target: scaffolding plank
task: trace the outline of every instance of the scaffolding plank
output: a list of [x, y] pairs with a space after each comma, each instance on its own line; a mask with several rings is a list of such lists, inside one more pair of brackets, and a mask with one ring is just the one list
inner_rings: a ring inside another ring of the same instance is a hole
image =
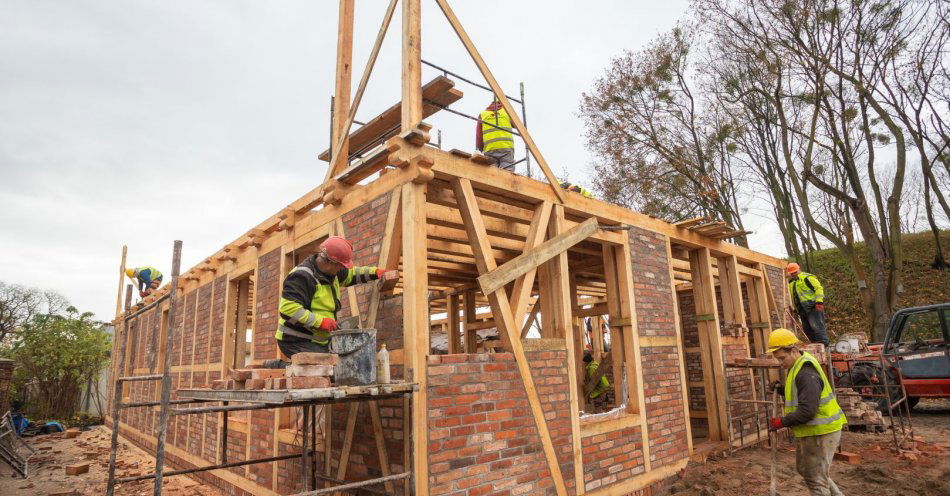
[[[381, 142], [399, 133], [401, 116], [401, 103], [397, 103], [386, 110], [349, 135], [349, 147], [350, 153], [357, 152], [376, 142]], [[440, 106], [448, 106], [462, 98], [463, 92], [454, 88], [455, 82], [444, 76], [438, 76], [422, 87], [422, 99], [431, 103], [423, 103], [423, 120], [441, 110]], [[317, 157], [323, 161], [329, 161], [329, 150], [325, 150]]]
[[199, 389], [178, 389], [178, 398], [207, 400], [208, 401], [233, 401], [257, 403], [280, 404], [303, 402], [320, 400], [358, 397], [377, 398], [381, 396], [402, 393], [417, 390], [418, 386], [414, 383], [394, 383], [362, 386], [342, 386], [326, 388], [296, 389], [268, 390], [221, 390]]

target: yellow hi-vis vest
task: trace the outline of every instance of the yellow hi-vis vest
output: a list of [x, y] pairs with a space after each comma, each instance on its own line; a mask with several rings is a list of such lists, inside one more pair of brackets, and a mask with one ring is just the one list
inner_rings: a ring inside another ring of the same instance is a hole
[[514, 142], [511, 127], [510, 117], [502, 107], [496, 111], [486, 110], [480, 113], [480, 117], [482, 129], [483, 152], [487, 152], [502, 149], [514, 149]]
[[[598, 397], [604, 393], [610, 390], [610, 384], [605, 374], [600, 379], [597, 385], [589, 394], [589, 398], [593, 399]], [[588, 380], [592, 379], [600, 364], [598, 361], [594, 360], [587, 364], [585, 368], [586, 370], [586, 376]]]
[[785, 399], [784, 414], [788, 415], [796, 411], [798, 407], [797, 388], [795, 384], [796, 376], [806, 362], [810, 362], [819, 373], [823, 385], [818, 404], [818, 410], [814, 418], [804, 424], [792, 426], [790, 428], [795, 437], [806, 437], [827, 434], [840, 430], [847, 420], [837, 401], [833, 390], [820, 364], [814, 356], [804, 350], [801, 355], [792, 366], [787, 376], [785, 384]]
[[823, 303], [824, 297], [823, 287], [817, 277], [812, 274], [804, 272], [799, 272], [798, 276], [788, 282], [789, 292], [793, 302], [802, 303]]

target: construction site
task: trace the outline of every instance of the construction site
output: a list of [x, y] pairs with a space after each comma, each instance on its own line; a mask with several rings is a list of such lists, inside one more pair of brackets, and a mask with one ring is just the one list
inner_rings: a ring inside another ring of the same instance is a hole
[[[422, 80], [421, 0], [390, 0], [371, 55], [351, 95], [354, 0], [340, 0], [331, 144], [319, 157], [328, 164], [325, 180], [209, 254], [195, 267], [180, 267], [187, 239], [170, 246], [171, 273], [167, 283], [132, 305], [132, 286], [125, 287], [126, 250], [120, 262], [106, 429], [82, 435], [102, 457], [98, 480], [81, 494], [194, 494], [277, 495], [358, 494], [453, 495], [587, 494], [594, 496], [682, 494], [766, 494], [769, 446], [780, 445], [784, 481], [795, 477], [790, 434], [769, 432], [773, 401], [767, 385], [786, 376], [767, 350], [770, 330], [795, 327], [785, 273], [789, 261], [745, 248], [731, 241], [747, 232], [707, 216], [671, 223], [563, 188], [520, 116], [519, 99], [505, 93], [446, 0], [425, 1], [428, 15], [444, 15], [486, 82], [474, 84], [449, 70], [429, 81]], [[365, 340], [344, 352], [331, 333], [334, 358], [283, 355], [276, 342], [284, 278], [332, 236], [347, 238], [357, 265], [398, 271], [399, 276], [341, 289], [336, 318], [349, 321], [342, 334]], [[949, 470], [946, 422], [930, 419], [913, 431], [907, 401], [890, 401], [885, 416], [842, 390], [837, 394], [856, 438], [846, 438], [839, 458], [866, 471], [838, 479], [842, 488], [862, 487], [878, 466], [906, 465], [908, 477], [880, 476], [885, 487], [910, 487], [914, 469], [928, 485], [895, 494], [946, 494]], [[541, 177], [526, 177], [501, 168], [479, 150], [440, 149], [425, 120], [464, 98], [496, 99], [511, 117], [511, 133], [523, 142]], [[401, 100], [360, 126], [353, 122], [387, 31], [401, 38]], [[369, 381], [345, 375], [356, 359], [373, 366]], [[819, 345], [808, 345], [831, 371], [832, 354]], [[12, 494], [80, 494], [76, 492], [33, 492], [20, 480]], [[603, 376], [610, 385], [595, 404], [590, 394]], [[121, 453], [134, 451], [142, 462], [134, 471]], [[291, 362], [287, 369], [265, 368], [265, 360]], [[786, 486], [780, 494], [807, 494], [798, 487]], [[389, 26], [396, 11], [401, 11], [402, 26]], [[595, 361], [593, 374], [586, 369], [585, 352]], [[927, 407], [946, 412], [946, 402]], [[375, 361], [384, 347], [388, 361]]]

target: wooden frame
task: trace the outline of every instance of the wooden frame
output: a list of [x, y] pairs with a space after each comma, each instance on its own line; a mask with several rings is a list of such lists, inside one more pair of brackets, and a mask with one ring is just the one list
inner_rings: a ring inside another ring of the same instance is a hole
[[[217, 363], [177, 367], [189, 383], [196, 372], [218, 369], [226, 374], [241, 347], [233, 334], [247, 312], [231, 305], [247, 304], [247, 274], [259, 274], [257, 257], [279, 249], [282, 275], [293, 265], [288, 256], [332, 233], [346, 235], [344, 216], [372, 203], [388, 206], [376, 263], [381, 267], [401, 270], [402, 276], [395, 288], [374, 288], [360, 311], [358, 293], [350, 287], [344, 297], [366, 327], [375, 327], [381, 302], [391, 293], [402, 296], [402, 348], [391, 349], [393, 364], [404, 366], [406, 377], [419, 384], [419, 391], [406, 403], [407, 459], [411, 459], [415, 495], [429, 493], [427, 366], [430, 353], [430, 315], [446, 311], [450, 353], [478, 353], [476, 330], [497, 327], [499, 342], [487, 341], [487, 347], [512, 351], [556, 493], [568, 493], [541, 406], [522, 343], [530, 323], [539, 318], [542, 337], [565, 341], [570, 403], [579, 409], [583, 400], [583, 368], [579, 362], [585, 343], [582, 316], [595, 318], [594, 352], [605, 353], [600, 316], [609, 315], [615, 393], [629, 398], [623, 417], [602, 423], [571, 416], [572, 459], [578, 495], [585, 493], [581, 441], [586, 433], [603, 433], [631, 426], [639, 427], [646, 473], [595, 491], [595, 495], [634, 491], [679, 463], [652, 470], [646, 405], [641, 347], [676, 345], [689, 436], [687, 384], [679, 312], [674, 310], [675, 336], [640, 336], [634, 288], [634, 259], [625, 225], [664, 236], [674, 305], [678, 281], [689, 280], [697, 296], [697, 313], [711, 316], [699, 322], [710, 419], [718, 439], [725, 439], [722, 355], [715, 295], [717, 278], [726, 304], [725, 319], [745, 326], [740, 283], [747, 282], [753, 324], [769, 322], [769, 310], [776, 306], [767, 278], [767, 266], [784, 267], [784, 262], [688, 229], [560, 189], [543, 156], [446, 0], [435, 0], [494, 92], [509, 112], [514, 125], [545, 173], [548, 182], [532, 180], [482, 163], [475, 157], [428, 147], [421, 79], [421, 0], [402, 0], [402, 68], [399, 135], [387, 138], [366, 160], [347, 164], [349, 131], [398, 0], [390, 1], [354, 99], [350, 101], [354, 0], [340, 0], [336, 88], [331, 155], [326, 180], [255, 226], [182, 275], [179, 287], [183, 295], [226, 275], [224, 343]], [[351, 407], [344, 434], [343, 459], [351, 454], [356, 411]], [[378, 439], [382, 426], [375, 403], [368, 412]], [[754, 325], [750, 330], [756, 350], [764, 338]], [[386, 467], [386, 444], [376, 444], [382, 467]], [[166, 286], [144, 300], [148, 303], [168, 292]], [[226, 470], [228, 482], [243, 479]], [[343, 462], [336, 473], [341, 479], [347, 472]], [[260, 487], [243, 481], [239, 487]], [[277, 452], [278, 435], [271, 450]]]

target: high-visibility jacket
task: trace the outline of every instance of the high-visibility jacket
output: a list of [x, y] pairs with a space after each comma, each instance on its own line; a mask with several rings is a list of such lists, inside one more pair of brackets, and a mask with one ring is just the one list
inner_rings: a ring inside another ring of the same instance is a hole
[[157, 280], [162, 278], [162, 273], [153, 267], [147, 266], [135, 268], [136, 277], [140, 291], [144, 291], [145, 289], [149, 288], [153, 281]]
[[591, 192], [579, 185], [574, 184], [567, 181], [560, 181], [560, 187], [569, 191], [575, 192], [580, 194], [585, 197], [592, 198]]
[[497, 110], [483, 110], [480, 115], [482, 134], [483, 152], [487, 152], [502, 149], [514, 149], [514, 142], [510, 118], [504, 108], [500, 108]]
[[791, 298], [796, 304], [805, 303], [823, 303], [824, 297], [823, 287], [817, 277], [812, 274], [804, 272], [799, 272], [797, 276], [789, 279], [788, 285]]
[[[593, 399], [610, 390], [610, 384], [605, 374], [604, 376], [601, 376], [600, 380], [596, 387], [589, 393], [589, 398]], [[587, 381], [593, 378], [599, 366], [599, 361], [593, 360], [585, 366]]]
[[788, 415], [796, 411], [798, 407], [798, 393], [795, 381], [797, 375], [805, 363], [811, 363], [818, 372], [822, 381], [822, 388], [818, 404], [818, 409], [814, 418], [804, 424], [790, 426], [792, 433], [797, 437], [804, 437], [821, 435], [831, 433], [840, 430], [847, 420], [837, 401], [833, 390], [820, 364], [814, 356], [804, 350], [801, 355], [795, 362], [789, 371], [785, 382], [784, 395], [785, 399], [784, 414]]
[[324, 318], [336, 319], [336, 314], [340, 308], [340, 287], [368, 282], [377, 279], [377, 267], [373, 266], [346, 268], [334, 275], [327, 275], [317, 269], [315, 256], [311, 256], [292, 270], [285, 279], [279, 305], [280, 318], [275, 336], [276, 340], [305, 341], [292, 333], [301, 333], [314, 336], [311, 340], [325, 346], [329, 341], [329, 333], [318, 328]]

